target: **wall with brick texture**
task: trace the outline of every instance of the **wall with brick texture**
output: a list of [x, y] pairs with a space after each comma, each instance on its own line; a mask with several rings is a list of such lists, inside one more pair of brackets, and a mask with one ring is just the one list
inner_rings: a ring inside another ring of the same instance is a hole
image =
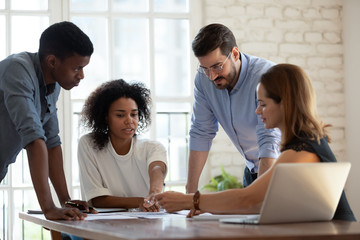
[[[332, 139], [331, 146], [338, 161], [346, 161], [345, 116], [344, 70], [344, 52], [342, 31], [343, 1], [339, 0], [275, 0], [271, 1], [265, 0], [203, 0], [202, 4], [203, 12], [203, 25], [214, 23], [221, 23], [229, 27], [233, 32], [237, 40], [238, 46], [240, 51], [268, 59], [278, 63], [286, 62], [298, 65], [305, 69], [313, 81], [317, 97], [317, 104], [320, 117], [325, 122], [333, 125], [329, 132]], [[220, 173], [220, 163], [224, 166], [226, 170], [242, 179], [242, 173], [244, 165], [244, 160], [221, 129], [213, 142], [208, 160], [200, 179], [199, 186], [207, 183], [211, 177]]]

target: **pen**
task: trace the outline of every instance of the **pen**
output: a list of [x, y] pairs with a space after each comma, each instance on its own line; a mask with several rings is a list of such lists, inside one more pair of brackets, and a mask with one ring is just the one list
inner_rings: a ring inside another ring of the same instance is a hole
[[[162, 188], [162, 194], [164, 192], [165, 188], [165, 183], [164, 181]], [[152, 202], [149, 200], [147, 200], [146, 203], [149, 204]]]
[[[84, 206], [74, 202], [68, 201], [67, 202], [66, 200], [65, 205], [68, 205], [72, 207], [78, 208], [80, 210], [85, 212], [85, 208]], [[89, 206], [88, 209], [89, 207], [89, 211], [94, 210], [94, 208]]]

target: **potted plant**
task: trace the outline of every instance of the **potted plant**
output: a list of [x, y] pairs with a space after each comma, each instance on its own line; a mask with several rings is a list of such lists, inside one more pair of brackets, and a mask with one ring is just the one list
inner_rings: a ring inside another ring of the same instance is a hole
[[225, 171], [222, 165], [221, 166], [221, 174], [211, 178], [210, 182], [202, 187], [202, 189], [205, 189], [212, 192], [221, 191], [229, 189], [239, 188], [243, 188], [243, 186], [238, 180], [235, 176], [231, 175]]

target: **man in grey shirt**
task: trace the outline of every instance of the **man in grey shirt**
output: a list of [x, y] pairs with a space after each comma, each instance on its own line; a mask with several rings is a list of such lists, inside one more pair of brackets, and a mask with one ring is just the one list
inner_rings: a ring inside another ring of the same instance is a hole
[[[80, 80], [84, 78], [83, 68], [89, 63], [93, 50], [93, 46], [88, 36], [72, 23], [68, 22], [61, 22], [52, 25], [43, 32], [40, 39], [39, 51], [35, 53], [24, 52], [11, 55], [0, 62], [0, 144], [0, 182], [6, 175], [9, 164], [14, 163], [20, 151], [25, 148], [27, 153], [31, 177], [41, 209], [47, 219], [82, 219], [86, 216], [77, 209], [73, 208], [66, 208], [66, 202], [71, 200], [67, 189], [63, 166], [63, 161], [58, 122], [56, 104], [61, 88], [69, 90], [78, 85]], [[53, 202], [48, 181], [49, 177], [51, 181], [63, 208], [57, 208]], [[73, 199], [73, 203], [82, 205], [85, 209], [89, 210], [86, 202]]]

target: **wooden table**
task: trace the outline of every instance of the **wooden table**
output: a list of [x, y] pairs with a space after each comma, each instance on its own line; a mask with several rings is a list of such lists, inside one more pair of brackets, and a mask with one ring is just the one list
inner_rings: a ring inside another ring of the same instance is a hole
[[222, 239], [233, 240], [237, 239], [248, 240], [261, 239], [284, 240], [310, 239], [325, 240], [347, 240], [360, 239], [360, 222], [333, 221], [329, 222], [298, 223], [294, 224], [256, 225], [222, 224], [217, 221], [198, 221], [190, 219], [175, 217], [168, 217], [161, 219], [130, 219], [79, 221], [54, 221], [45, 219], [42, 214], [32, 214], [20, 213], [19, 217], [27, 221], [35, 223], [52, 230], [52, 236], [59, 236], [59, 232], [65, 232], [89, 239], [109, 240], [130, 239], [148, 240], [159, 239], [187, 239]]

